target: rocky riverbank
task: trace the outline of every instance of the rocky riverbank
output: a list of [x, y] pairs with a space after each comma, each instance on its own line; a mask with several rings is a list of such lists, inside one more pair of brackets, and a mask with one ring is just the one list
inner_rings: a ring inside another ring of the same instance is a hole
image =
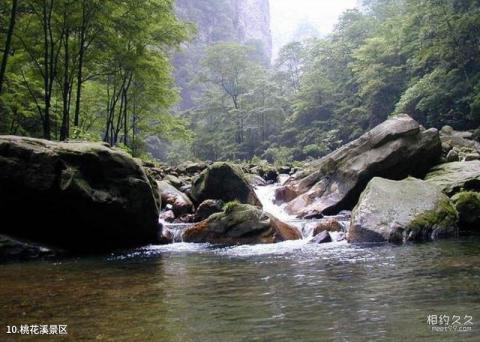
[[[2, 219], [0, 253], [3, 259], [17, 255], [24, 259], [49, 255], [56, 250], [77, 253], [105, 252], [148, 244], [171, 243], [174, 235], [158, 221], [192, 224], [182, 233], [185, 242], [206, 242], [225, 245], [270, 243], [303, 238], [297, 227], [264, 211], [254, 189], [278, 181], [284, 185], [277, 187], [273, 201], [285, 208], [289, 215], [306, 220], [314, 243], [334, 242], [333, 232], [342, 233], [351, 243], [424, 241], [478, 232], [480, 216], [480, 144], [467, 132], [456, 132], [448, 126], [439, 131], [424, 128], [407, 115], [400, 115], [383, 123], [361, 137], [319, 160], [308, 163], [301, 170], [290, 166], [275, 168], [266, 164], [197, 163], [189, 162], [174, 168], [139, 161], [122, 152], [107, 145], [81, 142], [61, 143], [29, 138], [10, 136], [0, 136], [0, 206]], [[322, 217], [341, 213], [345, 218], [351, 216], [348, 232], [335, 218]]]
[[[352, 243], [425, 241], [453, 237], [463, 234], [475, 232], [479, 214], [480, 145], [469, 132], [456, 132], [450, 127], [445, 127], [440, 130], [424, 128], [407, 115], [399, 115], [379, 125], [358, 139], [319, 160], [307, 163], [300, 169], [289, 166], [277, 168], [267, 165], [235, 165], [227, 163], [186, 163], [174, 169], [150, 168], [149, 173], [159, 175], [178, 191], [176, 196], [163, 202], [163, 219], [172, 222], [187, 222], [193, 225], [183, 233], [184, 241], [227, 244], [260, 243], [282, 241], [271, 238], [275, 228], [268, 224], [269, 218], [255, 211], [254, 207], [261, 208], [254, 189], [276, 182], [283, 184], [275, 189], [274, 204], [284, 207], [289, 215], [303, 220], [313, 242], [320, 243], [335, 241], [339, 238], [330, 236], [333, 232], [340, 232], [340, 238], [344, 236]], [[193, 207], [192, 212], [180, 215], [183, 197], [188, 197]], [[341, 225], [336, 217], [339, 213], [349, 224]], [[267, 230], [269, 239], [262, 238]], [[242, 207], [240, 203], [248, 204], [252, 207]], [[239, 201], [238, 205], [230, 204], [231, 201]], [[290, 234], [289, 238], [295, 238], [295, 234]]]

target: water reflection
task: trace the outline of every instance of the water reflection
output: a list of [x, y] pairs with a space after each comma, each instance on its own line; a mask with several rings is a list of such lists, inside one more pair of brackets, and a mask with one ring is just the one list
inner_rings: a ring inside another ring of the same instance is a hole
[[342, 243], [319, 246], [296, 241], [272, 246], [250, 246], [221, 248], [205, 245], [178, 244], [169, 246], [147, 248], [105, 258], [12, 264], [0, 266], [0, 324], [68, 324], [69, 337], [76, 340], [92, 340], [218, 341], [285, 340], [317, 341], [322, 340], [423, 340], [428, 339], [474, 341], [478, 333], [474, 325], [472, 333], [450, 334], [432, 333], [426, 319], [429, 314], [467, 314], [474, 317], [474, 323], [480, 316], [480, 294], [477, 289], [480, 278], [480, 240], [450, 241], [403, 247], [387, 246], [358, 247]]

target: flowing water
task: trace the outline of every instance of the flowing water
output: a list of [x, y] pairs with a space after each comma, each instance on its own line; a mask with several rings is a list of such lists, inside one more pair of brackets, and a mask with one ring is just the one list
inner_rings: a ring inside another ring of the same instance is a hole
[[[320, 245], [309, 244], [308, 239], [271, 245], [222, 248], [208, 245], [179, 243], [166, 246], [153, 246], [103, 257], [13, 263], [0, 265], [0, 328], [5, 331], [6, 325], [37, 324], [66, 324], [70, 340], [151, 341], [370, 341], [378, 340], [397, 341], [478, 341], [480, 334], [480, 238], [470, 238], [415, 245], [397, 246], [385, 245], [353, 246], [343, 242]], [[460, 318], [460, 326], [467, 332], [435, 332], [432, 317], [441, 317]], [[2, 330], [0, 340], [18, 340], [19, 335], [6, 335]]]

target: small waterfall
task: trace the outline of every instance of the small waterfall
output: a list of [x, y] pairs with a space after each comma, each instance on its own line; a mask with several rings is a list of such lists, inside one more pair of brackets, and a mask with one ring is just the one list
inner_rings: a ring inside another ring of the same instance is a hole
[[289, 215], [285, 210], [286, 204], [278, 205], [274, 203], [275, 199], [275, 191], [282, 186], [278, 184], [271, 184], [273, 185], [259, 186], [255, 188], [255, 192], [263, 207], [263, 210], [268, 213], [283, 221], [287, 221], [291, 222], [297, 219], [293, 216]]
[[284, 222], [296, 227], [302, 235], [303, 239], [309, 239], [313, 237], [313, 228], [310, 230], [307, 223], [313, 222], [313, 220], [304, 220], [298, 219], [294, 216], [290, 215], [286, 212], [285, 208], [287, 204], [278, 205], [274, 203], [275, 201], [275, 193], [278, 188], [280, 188], [282, 183], [278, 184], [279, 183], [270, 185], [263, 186], [259, 186], [255, 188], [256, 194], [262, 204], [264, 211], [274, 216]]
[[183, 242], [182, 237], [183, 232], [194, 224], [190, 223], [169, 223], [162, 219], [159, 219], [159, 223], [161, 223], [166, 231], [168, 231], [166, 235], [170, 235], [173, 239], [173, 243], [179, 243]]
[[[277, 189], [281, 187], [281, 183], [255, 187], [255, 192], [263, 207], [264, 211], [274, 216], [280, 220], [297, 228], [305, 242], [309, 241], [314, 237], [315, 223], [320, 223], [325, 219], [299, 219], [287, 213], [285, 209], [286, 203], [281, 205], [275, 204], [275, 193]], [[188, 223], [170, 223], [160, 219], [159, 221], [168, 232], [168, 233], [173, 239], [173, 243], [182, 243], [182, 233], [194, 224]], [[345, 216], [340, 215], [335, 217], [342, 226], [344, 232], [330, 232], [333, 241], [342, 241], [348, 228], [349, 222]]]
[[[274, 203], [275, 201], [275, 191], [280, 188], [282, 183], [255, 187], [255, 192], [263, 207], [264, 211], [274, 216], [284, 222], [296, 227], [302, 235], [304, 240], [311, 240], [314, 236], [315, 223], [320, 223], [325, 219], [299, 219], [287, 213], [285, 209], [287, 204], [278, 205]], [[343, 239], [350, 223], [346, 218], [341, 215], [340, 216], [332, 217], [338, 220], [342, 227], [343, 232], [331, 232], [332, 240], [335, 241], [339, 241]]]

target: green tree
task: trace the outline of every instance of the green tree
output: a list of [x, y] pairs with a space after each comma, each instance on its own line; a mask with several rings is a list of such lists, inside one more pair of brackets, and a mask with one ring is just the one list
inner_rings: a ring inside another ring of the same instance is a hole
[[0, 64], [0, 96], [2, 92], [3, 85], [7, 64], [8, 58], [10, 54], [11, 44], [13, 36], [16, 21], [17, 13], [17, 8], [18, 0], [12, 0], [10, 15], [8, 25], [8, 30], [7, 30], [5, 42], [3, 50], [3, 55]]

